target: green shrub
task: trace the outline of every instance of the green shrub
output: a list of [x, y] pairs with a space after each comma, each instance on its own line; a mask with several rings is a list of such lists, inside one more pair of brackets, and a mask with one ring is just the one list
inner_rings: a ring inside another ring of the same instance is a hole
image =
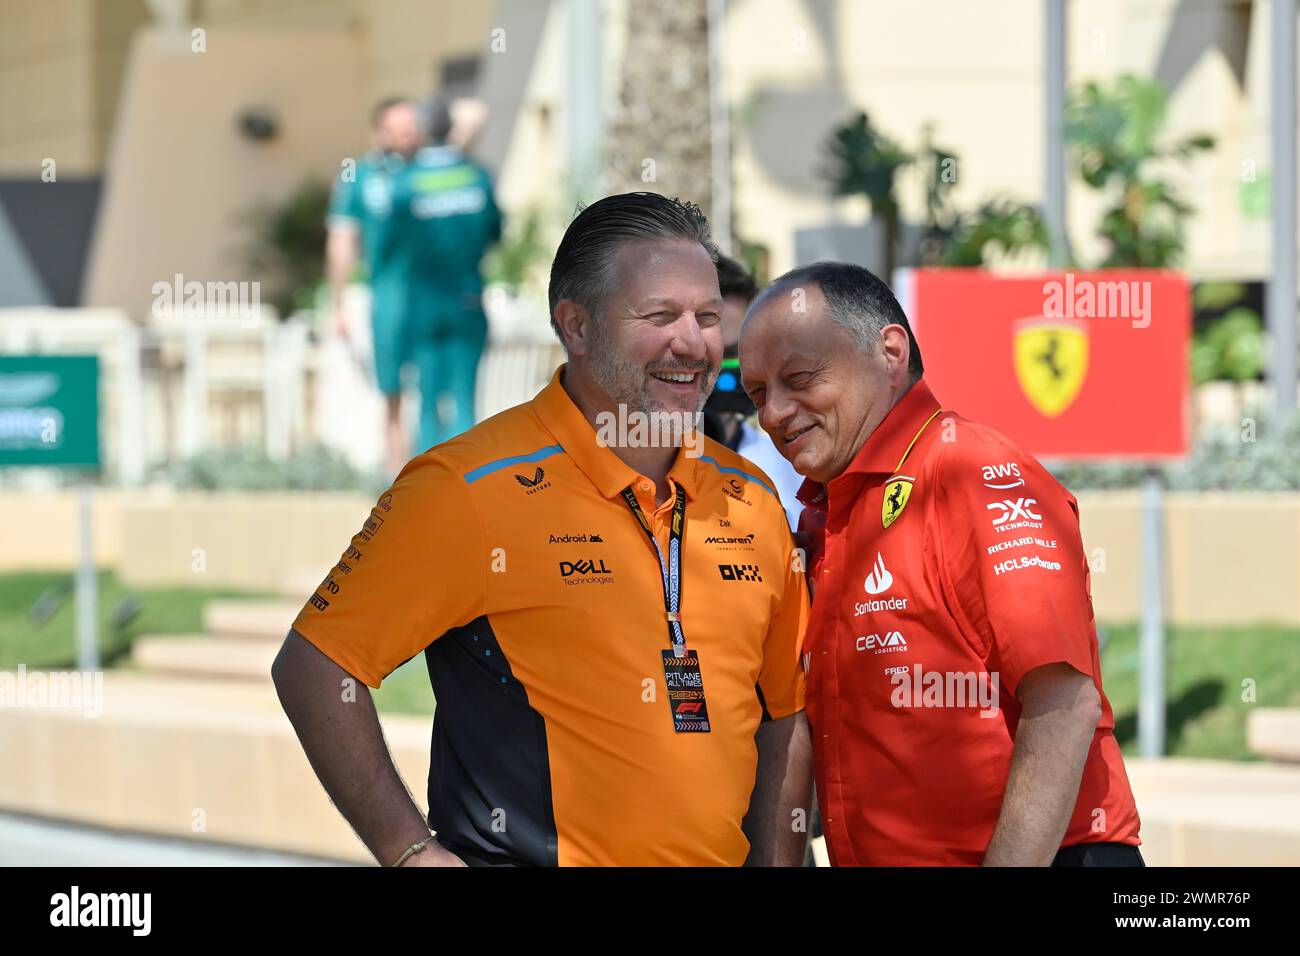
[[[1197, 491], [1217, 490], [1254, 492], [1300, 490], [1300, 416], [1294, 416], [1289, 423], [1276, 423], [1263, 410], [1250, 410], [1237, 426], [1219, 425], [1207, 427], [1195, 443], [1186, 459], [1153, 466], [1166, 487], [1172, 490]], [[1055, 469], [1056, 477], [1071, 490], [1127, 488], [1138, 487], [1152, 467], [1139, 463], [1111, 461], [1094, 463], [1068, 463]]]
[[282, 460], [273, 459], [258, 447], [206, 450], [163, 471], [162, 475], [177, 488], [218, 491], [271, 491], [275, 490], [360, 492], [376, 494], [389, 484], [380, 473], [357, 470], [340, 452], [316, 443]]

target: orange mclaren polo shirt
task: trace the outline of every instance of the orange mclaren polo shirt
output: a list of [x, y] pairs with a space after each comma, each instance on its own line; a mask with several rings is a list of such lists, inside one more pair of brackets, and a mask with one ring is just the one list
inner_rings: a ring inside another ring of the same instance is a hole
[[[818, 796], [831, 859], [836, 865], [979, 865], [999, 817], [1021, 709], [1015, 695], [1021, 678], [1035, 667], [1062, 661], [1102, 686], [1088, 568], [1080, 537], [1076, 499], [1034, 459], [997, 432], [942, 409], [924, 382], [919, 380], [887, 415], [845, 471], [825, 486], [807, 480], [798, 497], [825, 514], [826, 524], [807, 639], [808, 715], [813, 732]], [[1062, 846], [1095, 841], [1139, 844], [1139, 820], [1116, 738], [1112, 708], [1102, 692], [1102, 715], [1086, 759], [1079, 794]]]
[[553, 865], [740, 865], [750, 848], [741, 828], [755, 782], [759, 720], [791, 716], [805, 706], [800, 651], [808, 610], [806, 584], [781, 505], [768, 478], [742, 457], [711, 441], [697, 458], [680, 451], [667, 479], [685, 495], [679, 616], [690, 666], [669, 668], [663, 654], [672, 649], [660, 560], [622, 492], [630, 486], [667, 560], [674, 498], [656, 508], [654, 486], [599, 443], [595, 431], [561, 386], [562, 367], [536, 399], [494, 417], [409, 462], [296, 619], [294, 629], [348, 672], [375, 688], [396, 667], [423, 650], [436, 702], [428, 792], [429, 824], [445, 847], [472, 862]]

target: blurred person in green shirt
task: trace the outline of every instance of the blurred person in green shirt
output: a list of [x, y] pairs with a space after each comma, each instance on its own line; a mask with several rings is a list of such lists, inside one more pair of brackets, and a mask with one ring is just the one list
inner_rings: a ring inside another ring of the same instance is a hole
[[[395, 97], [379, 103], [372, 112], [372, 150], [341, 174], [334, 188], [327, 225], [327, 266], [334, 330], [346, 338], [342, 296], [360, 258], [365, 257], [372, 295], [371, 317], [376, 384], [386, 399], [387, 469], [394, 475], [409, 458], [473, 425], [474, 389], [487, 329], [479, 264], [488, 246], [500, 236], [501, 221], [487, 173], [451, 143], [452, 125], [449, 110], [436, 101], [430, 109], [427, 130], [416, 103]], [[404, 435], [400, 419], [401, 369], [409, 360], [418, 367], [420, 395], [419, 433], [413, 449]]]

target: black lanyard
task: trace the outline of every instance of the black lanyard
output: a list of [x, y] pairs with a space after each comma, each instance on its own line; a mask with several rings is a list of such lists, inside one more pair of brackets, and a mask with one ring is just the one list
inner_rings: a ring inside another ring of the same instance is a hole
[[669, 554], [667, 563], [652, 528], [634, 493], [632, 486], [628, 486], [621, 493], [654, 547], [660, 566], [669, 636], [675, 657], [686, 657], [686, 644], [680, 620], [681, 576], [681, 549], [684, 532], [685, 495], [680, 486], [676, 488], [670, 531]]

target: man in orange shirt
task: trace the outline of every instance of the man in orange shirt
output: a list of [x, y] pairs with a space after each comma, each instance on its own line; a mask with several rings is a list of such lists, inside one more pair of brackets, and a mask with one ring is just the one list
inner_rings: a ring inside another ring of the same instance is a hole
[[789, 272], [766, 289], [751, 307], [741, 339], [741, 374], [764, 429], [806, 480], [798, 497], [825, 519], [820, 555], [810, 570], [816, 593], [804, 653], [818, 797], [831, 858], [838, 865], [1140, 865], [1139, 821], [1102, 687], [1088, 567], [1079, 534], [1077, 501], [1033, 458], [1000, 433], [943, 409], [924, 381], [921, 355], [902, 311], [887, 285], [853, 264], [820, 263]]
[[[601, 199], [575, 217], [556, 252], [550, 280], [551, 319], [569, 358], [535, 400], [499, 414], [409, 462], [298, 616], [273, 669], [279, 696], [325, 789], [378, 861], [398, 865], [800, 865], [805, 847], [812, 772], [799, 653], [808, 610], [805, 576], [771, 480], [743, 458], [698, 432], [699, 415], [721, 365], [721, 301], [707, 222], [696, 207], [648, 192]], [[400, 664], [423, 651], [436, 701], [426, 821], [407, 792], [385, 749], [369, 692]]]

